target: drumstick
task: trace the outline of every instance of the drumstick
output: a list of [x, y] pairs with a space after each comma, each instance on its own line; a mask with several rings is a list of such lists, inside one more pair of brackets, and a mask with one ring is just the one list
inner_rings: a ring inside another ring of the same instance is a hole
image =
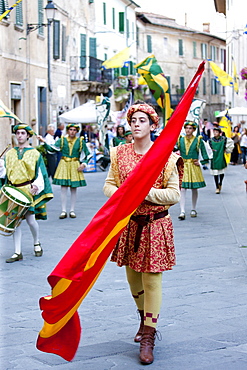
[[8, 144], [2, 153], [0, 155], [0, 159], [2, 157], [7, 150], [11, 145], [12, 144]]

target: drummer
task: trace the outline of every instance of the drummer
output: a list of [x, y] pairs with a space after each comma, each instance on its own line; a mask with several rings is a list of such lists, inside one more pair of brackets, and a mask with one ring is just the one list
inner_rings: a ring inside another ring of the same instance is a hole
[[[37, 257], [42, 257], [43, 251], [39, 238], [39, 226], [36, 219], [47, 219], [45, 204], [47, 202], [53, 198], [52, 191], [45, 165], [41, 154], [34, 148], [30, 147], [29, 139], [34, 133], [32, 129], [26, 124], [20, 123], [13, 128], [17, 141], [17, 146], [8, 151], [5, 158], [6, 176], [6, 183], [15, 187], [26, 193], [32, 199], [32, 204], [25, 215], [25, 217], [33, 237], [34, 251], [34, 255]], [[15, 252], [11, 257], [6, 260], [7, 263], [11, 263], [17, 261], [22, 260], [23, 256], [21, 250], [21, 228], [17, 227], [13, 235]]]

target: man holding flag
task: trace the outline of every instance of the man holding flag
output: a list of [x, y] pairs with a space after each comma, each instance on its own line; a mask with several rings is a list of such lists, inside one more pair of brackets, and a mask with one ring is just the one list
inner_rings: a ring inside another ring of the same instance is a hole
[[[142, 364], [151, 364], [153, 360], [153, 350], [162, 297], [162, 271], [171, 270], [175, 263], [175, 254], [173, 238], [173, 229], [171, 220], [168, 210], [170, 206], [178, 202], [180, 198], [179, 181], [182, 177], [183, 167], [183, 162], [180, 157], [172, 153], [145, 199], [133, 213], [128, 224], [123, 231], [113, 252], [111, 260], [116, 262], [119, 266], [125, 266], [127, 278], [131, 292], [141, 317], [140, 327], [134, 339], [135, 342], [140, 342], [140, 360]], [[111, 149], [111, 166], [104, 187], [104, 192], [109, 198], [116, 192], [121, 184], [125, 181], [141, 159], [146, 154], [153, 144], [150, 138], [150, 134], [158, 125], [159, 117], [151, 105], [143, 103], [134, 104], [127, 113], [127, 117], [134, 139], [134, 143], [122, 145]]]

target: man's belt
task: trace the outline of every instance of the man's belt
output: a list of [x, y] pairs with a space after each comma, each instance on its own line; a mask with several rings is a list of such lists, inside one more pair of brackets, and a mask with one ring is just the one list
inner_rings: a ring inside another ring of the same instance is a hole
[[164, 211], [150, 215], [139, 215], [135, 216], [133, 215], [129, 218], [134, 221], [138, 224], [134, 244], [134, 251], [137, 252], [139, 247], [140, 240], [143, 228], [145, 226], [152, 222], [153, 220], [157, 220], [158, 219], [163, 218], [168, 215], [168, 210], [166, 210]]
[[33, 183], [34, 182], [34, 178], [33, 180], [30, 180], [19, 184], [15, 184], [9, 181], [9, 184], [13, 186], [18, 188], [19, 187], [25, 186]]
[[75, 158], [66, 157], [62, 156], [62, 158], [60, 158], [65, 160], [65, 162], [78, 161], [79, 161], [79, 158], [73, 157]]

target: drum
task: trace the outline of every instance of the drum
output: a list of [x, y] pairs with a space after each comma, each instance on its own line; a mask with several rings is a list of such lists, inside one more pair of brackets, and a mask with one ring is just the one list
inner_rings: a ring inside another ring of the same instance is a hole
[[4, 185], [1, 189], [0, 200], [0, 234], [6, 236], [12, 235], [17, 227], [21, 222], [23, 217], [28, 210], [32, 203], [31, 198], [21, 190], [9, 185]]

